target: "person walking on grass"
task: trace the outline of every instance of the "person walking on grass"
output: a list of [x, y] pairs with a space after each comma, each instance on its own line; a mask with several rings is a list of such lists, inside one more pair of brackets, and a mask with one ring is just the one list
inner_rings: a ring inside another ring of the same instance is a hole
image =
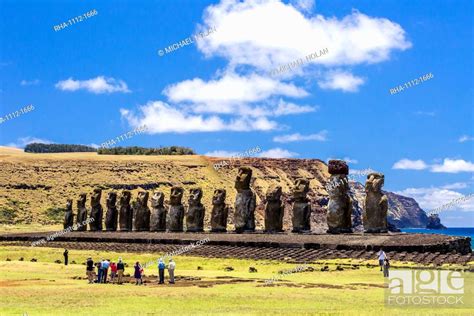
[[89, 257], [86, 262], [86, 273], [88, 278], [89, 284], [93, 283], [93, 277], [94, 263], [91, 257]]
[[164, 284], [164, 278], [165, 264], [161, 257], [158, 263], [159, 280], [159, 284]]
[[123, 261], [122, 263], [122, 258], [120, 258], [118, 259], [117, 268], [118, 280], [118, 284], [122, 284], [123, 283], [122, 279], [123, 279], [124, 268], [125, 268]]
[[389, 272], [390, 264], [388, 259], [386, 259], [384, 260], [383, 271], [384, 277], [389, 277]]
[[134, 277], [136, 280], [135, 286], [136, 285], [142, 284], [142, 272], [143, 270], [139, 262], [137, 261], [134, 267]]
[[111, 276], [110, 274], [111, 279], [111, 283], [115, 283], [115, 279], [117, 274], [117, 264], [116, 266], [115, 262], [111, 262], [110, 266], [111, 272]]
[[101, 283], [102, 279], [103, 270], [102, 267], [102, 262], [104, 261], [103, 259], [97, 263], [97, 272], [98, 270], [97, 277], [97, 282], [95, 283]]
[[378, 255], [379, 264], [380, 268], [380, 271], [382, 271], [383, 267], [384, 261], [387, 257], [385, 253], [382, 248], [381, 248], [377, 255]]
[[176, 265], [173, 259], [169, 259], [168, 269], [170, 281], [169, 282], [170, 284], [174, 284], [175, 283], [174, 278], [174, 272]]
[[68, 251], [66, 248], [63, 254], [64, 258], [64, 263], [67, 267], [68, 263]]

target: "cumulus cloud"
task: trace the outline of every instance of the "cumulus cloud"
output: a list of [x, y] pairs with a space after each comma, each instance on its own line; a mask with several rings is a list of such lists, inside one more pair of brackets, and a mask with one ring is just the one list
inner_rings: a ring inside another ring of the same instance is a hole
[[234, 151], [216, 150], [214, 151], [208, 152], [204, 154], [205, 156], [216, 157], [235, 157], [240, 153], [235, 151]]
[[137, 114], [129, 110], [125, 109], [120, 110], [122, 117], [134, 128], [145, 125], [148, 127], [147, 132], [151, 134], [164, 133], [178, 133], [201, 132], [232, 131], [263, 131], [272, 130], [277, 128], [277, 123], [264, 117], [253, 119], [246, 117], [237, 117], [225, 120], [218, 116], [212, 115], [195, 114], [184, 108], [176, 107], [160, 101], [151, 101], [146, 104], [139, 107], [139, 113]]
[[457, 140], [462, 143], [464, 143], [462, 142], [473, 141], [474, 139], [474, 137], [468, 136], [469, 135], [464, 135], [462, 136]]
[[327, 132], [328, 131], [324, 130], [317, 133], [315, 134], [303, 135], [299, 133], [289, 134], [285, 135], [275, 136], [273, 139], [274, 142], [286, 143], [290, 142], [309, 141], [313, 140], [314, 141], [326, 141], [327, 139]]
[[37, 85], [41, 82], [40, 81], [39, 79], [36, 79], [32, 80], [29, 81], [27, 80], [22, 80], [20, 83], [21, 86], [24, 86]]
[[57, 82], [55, 85], [56, 88], [63, 91], [70, 91], [85, 90], [97, 94], [109, 93], [113, 93], [117, 92], [126, 93], [131, 92], [124, 81], [112, 78], [108, 78], [103, 76], [98, 76], [98, 77], [86, 80], [75, 80], [72, 78], [65, 80]]
[[474, 172], [474, 163], [460, 159], [453, 159], [445, 158], [442, 164], [435, 164], [431, 167], [431, 171], [437, 173], [443, 172], [446, 173], [472, 172]]
[[16, 142], [9, 143], [4, 146], [8, 146], [7, 147], [23, 148], [27, 145], [33, 143], [37, 143], [50, 144], [55, 143], [49, 140], [38, 138], [30, 136], [25, 136], [27, 137], [22, 137], [18, 138]]
[[325, 78], [318, 81], [318, 85], [323, 89], [337, 90], [341, 90], [345, 92], [357, 92], [359, 88], [365, 81], [361, 78], [355, 76], [348, 72], [343, 72], [338, 71], [334, 72], [330, 72]]
[[392, 166], [392, 169], [415, 170], [422, 170], [428, 168], [428, 165], [422, 160], [416, 160], [402, 159], [398, 161]]
[[298, 156], [298, 154], [294, 152], [289, 151], [285, 149], [280, 148], [276, 147], [278, 148], [273, 148], [262, 152], [258, 154], [258, 157], [267, 158], [291, 158], [297, 156]]
[[355, 10], [341, 19], [319, 15], [306, 17], [303, 13], [306, 9], [303, 1], [289, 3], [273, 0], [260, 1], [252, 0], [244, 1], [228, 0], [208, 7], [205, 14], [203, 29], [215, 26], [219, 31], [197, 43], [198, 48], [207, 56], [220, 56], [229, 59], [231, 66], [248, 65], [267, 71], [278, 66], [303, 57], [318, 49], [329, 48], [330, 53], [323, 57], [314, 59], [311, 63], [329, 66], [352, 65], [364, 63], [377, 63], [389, 59], [391, 53], [398, 50], [402, 51], [411, 47], [411, 43], [405, 38], [405, 32], [400, 25], [385, 18], [370, 17]]
[[[443, 188], [434, 187], [428, 188], [408, 188], [394, 193], [413, 198], [417, 201], [421, 208], [428, 212], [440, 208], [444, 209], [440, 212], [453, 210], [470, 211], [474, 211], [474, 197], [463, 199], [464, 195], [458, 192]], [[450, 203], [454, 203], [451, 207], [446, 205]]]

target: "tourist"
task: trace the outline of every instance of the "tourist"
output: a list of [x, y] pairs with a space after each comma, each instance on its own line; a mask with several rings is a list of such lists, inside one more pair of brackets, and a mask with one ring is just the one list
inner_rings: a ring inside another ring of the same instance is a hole
[[143, 270], [138, 261], [137, 261], [134, 267], [135, 271], [134, 273], [134, 277], [136, 280], [135, 286], [136, 285], [142, 284], [142, 272]]
[[111, 262], [110, 266], [111, 272], [111, 276], [110, 274], [111, 279], [111, 283], [115, 283], [115, 279], [117, 274], [117, 265], [113, 262]]
[[117, 266], [118, 280], [118, 284], [122, 284], [123, 283], [122, 278], [123, 280], [124, 266], [125, 268], [123, 261], [122, 263], [122, 258], [119, 258], [118, 261]]
[[174, 284], [175, 283], [174, 278], [174, 272], [176, 265], [173, 259], [169, 259], [168, 269], [170, 281], [169, 282], [170, 284]]
[[86, 273], [88, 278], [89, 284], [93, 283], [93, 271], [94, 263], [91, 257], [89, 257], [86, 262]]
[[68, 263], [68, 251], [66, 248], [63, 254], [64, 258], [64, 263], [67, 267]]
[[101, 283], [103, 270], [102, 267], [102, 262], [104, 261], [103, 259], [97, 263], [97, 272], [98, 270], [97, 276], [98, 276], [96, 284], [97, 283]]
[[110, 265], [110, 261], [108, 258], [106, 261], [105, 259], [102, 263], [101, 262], [103, 271], [102, 276], [102, 283], [107, 283], [107, 279], [108, 269]]
[[159, 280], [159, 284], [164, 284], [164, 276], [165, 264], [161, 257], [158, 262]]
[[380, 271], [382, 271], [383, 267], [384, 261], [387, 257], [385, 253], [382, 248], [381, 248], [377, 255], [378, 255], [379, 264], [380, 268]]
[[385, 259], [384, 262], [383, 271], [384, 277], [389, 277], [389, 272], [390, 264], [388, 259]]

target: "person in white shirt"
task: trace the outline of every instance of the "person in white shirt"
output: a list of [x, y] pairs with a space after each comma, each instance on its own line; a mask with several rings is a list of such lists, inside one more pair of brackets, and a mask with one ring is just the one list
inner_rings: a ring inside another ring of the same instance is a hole
[[169, 259], [168, 269], [169, 275], [170, 280], [169, 281], [170, 284], [174, 284], [175, 283], [174, 278], [174, 272], [176, 265], [173, 259]]
[[387, 257], [385, 253], [382, 248], [381, 248], [377, 255], [378, 255], [379, 264], [380, 268], [380, 271], [384, 271], [383, 270], [384, 261]]

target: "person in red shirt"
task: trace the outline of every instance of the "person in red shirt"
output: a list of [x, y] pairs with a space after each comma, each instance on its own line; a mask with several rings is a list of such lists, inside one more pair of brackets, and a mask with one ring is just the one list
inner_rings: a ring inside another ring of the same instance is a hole
[[111, 272], [111, 283], [115, 283], [115, 278], [117, 274], [117, 266], [115, 262], [113, 262], [110, 264]]

